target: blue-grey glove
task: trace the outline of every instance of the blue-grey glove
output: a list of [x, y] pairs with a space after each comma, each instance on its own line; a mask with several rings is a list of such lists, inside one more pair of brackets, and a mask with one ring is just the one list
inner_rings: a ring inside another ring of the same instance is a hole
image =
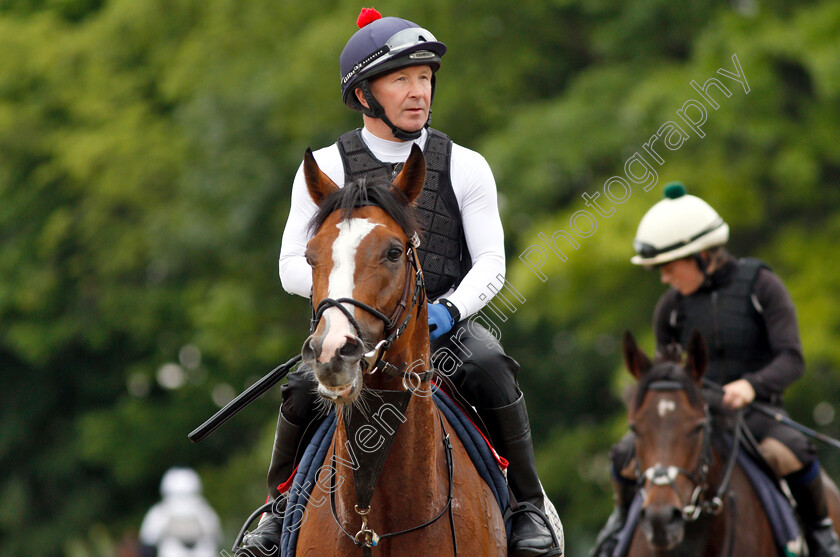
[[428, 305], [428, 312], [430, 332], [430, 337], [433, 341], [451, 330], [455, 323], [455, 315], [449, 310], [447, 306], [439, 302], [447, 302], [443, 300]]

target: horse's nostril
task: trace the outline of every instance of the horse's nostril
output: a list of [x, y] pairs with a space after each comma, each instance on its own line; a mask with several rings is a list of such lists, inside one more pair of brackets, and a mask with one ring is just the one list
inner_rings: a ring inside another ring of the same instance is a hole
[[655, 507], [645, 506], [640, 509], [640, 518], [653, 524], [657, 524], [661, 527], [666, 527], [670, 525], [676, 525], [683, 521], [682, 513], [680, 509], [671, 505], [659, 506]]
[[683, 515], [681, 509], [674, 507], [673, 506], [672, 513], [671, 522], [672, 524], [682, 522], [683, 520]]
[[318, 355], [314, 346], [314, 341], [311, 335], [309, 338], [307, 338], [303, 345], [301, 354], [304, 361], [311, 361], [316, 359]]
[[364, 345], [361, 339], [357, 337], [347, 335], [345, 344], [338, 350], [341, 357], [348, 359], [359, 359], [364, 353]]

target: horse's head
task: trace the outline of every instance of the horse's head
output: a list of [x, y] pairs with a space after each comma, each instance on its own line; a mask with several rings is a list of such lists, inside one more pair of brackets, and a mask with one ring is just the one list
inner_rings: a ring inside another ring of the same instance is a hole
[[[306, 258], [312, 269], [313, 286], [314, 330], [303, 345], [302, 358], [315, 372], [320, 396], [339, 404], [352, 404], [360, 394], [363, 384], [363, 373], [384, 350], [412, 338], [417, 318], [425, 315], [421, 278], [415, 250], [418, 239], [418, 227], [411, 204], [421, 192], [425, 182], [425, 159], [416, 144], [395, 181], [365, 181], [351, 182], [340, 188], [319, 169], [310, 151], [305, 155], [304, 172], [308, 191], [319, 209], [309, 226], [314, 233], [306, 248]], [[427, 351], [429, 329], [425, 329]]]
[[707, 355], [705, 343], [701, 335], [695, 332], [690, 339], [685, 365], [681, 364], [679, 353], [662, 355], [662, 359], [654, 363], [639, 349], [629, 332], [624, 335], [623, 350], [625, 363], [629, 371], [638, 380], [637, 390], [630, 404], [629, 423], [635, 434], [636, 468], [644, 499], [641, 512], [641, 524], [649, 544], [657, 550], [669, 550], [682, 542], [686, 522], [697, 518], [698, 500], [704, 491], [710, 457], [710, 423], [700, 388], [701, 378], [707, 367]]

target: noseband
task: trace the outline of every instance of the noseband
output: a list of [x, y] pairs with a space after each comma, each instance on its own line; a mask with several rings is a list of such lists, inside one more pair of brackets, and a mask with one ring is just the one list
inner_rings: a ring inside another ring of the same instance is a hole
[[[342, 304], [346, 303], [356, 306], [382, 321], [385, 326], [384, 332], [385, 338], [379, 341], [373, 349], [365, 354], [361, 361], [362, 368], [365, 373], [374, 374], [381, 366], [388, 374], [397, 375], [401, 373], [391, 364], [382, 361], [383, 356], [393, 343], [402, 335], [412, 316], [414, 308], [423, 303], [425, 294], [423, 278], [416, 249], [420, 246], [419, 235], [415, 232], [406, 246], [406, 279], [401, 299], [394, 309], [390, 317], [369, 305], [353, 298], [344, 297], [336, 299], [330, 298], [323, 298], [314, 309], [310, 327], [310, 334], [314, 333], [326, 309], [333, 307], [338, 309], [345, 315], [356, 331], [358, 338], [362, 337], [361, 327], [348, 309]], [[398, 318], [405, 311], [405, 316], [400, 324], [396, 325]], [[410, 289], [413, 271], [414, 287]], [[409, 294], [411, 297], [409, 305]]]
[[[681, 501], [681, 495], [676, 485], [676, 480], [679, 475], [685, 476], [695, 487], [688, 503], [680, 509], [683, 519], [689, 522], [695, 522], [704, 513], [715, 515], [719, 514], [723, 507], [723, 497], [728, 489], [740, 444], [743, 422], [741, 410], [737, 410], [733, 444], [722, 481], [712, 498], [703, 498], [709, 488], [708, 475], [712, 459], [712, 424], [708, 404], [704, 408], [705, 417], [703, 423], [703, 442], [699, 461], [693, 472], [681, 467], [657, 464], [641, 472], [637, 455], [636, 462], [636, 478], [643, 498], [647, 497], [647, 486], [670, 486]], [[677, 380], [658, 380], [648, 384], [648, 391], [671, 391], [684, 390], [685, 386]]]

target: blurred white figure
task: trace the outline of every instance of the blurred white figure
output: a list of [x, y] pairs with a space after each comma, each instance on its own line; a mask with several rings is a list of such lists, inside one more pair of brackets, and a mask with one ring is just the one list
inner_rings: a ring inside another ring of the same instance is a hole
[[143, 556], [170, 557], [218, 557], [221, 538], [221, 528], [218, 516], [201, 494], [202, 486], [198, 475], [193, 469], [176, 467], [168, 470], [164, 475], [161, 482], [162, 501], [154, 505], [147, 513], [142, 523], [139, 535]]

